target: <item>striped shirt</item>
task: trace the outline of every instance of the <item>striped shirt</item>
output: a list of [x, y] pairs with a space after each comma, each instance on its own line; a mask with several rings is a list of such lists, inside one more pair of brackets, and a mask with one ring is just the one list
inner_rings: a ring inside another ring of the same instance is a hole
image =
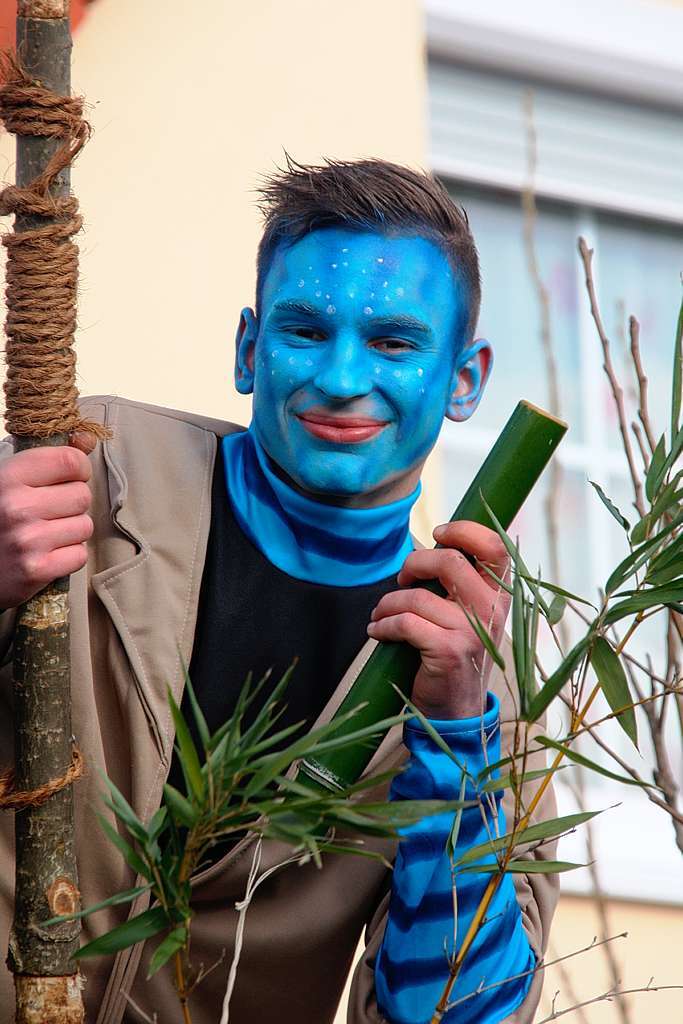
[[[376, 991], [379, 1009], [392, 1024], [428, 1024], [448, 978], [448, 957], [453, 956], [454, 909], [452, 862], [445, 851], [454, 816], [453, 812], [428, 818], [404, 829], [395, 864], [388, 920], [375, 971]], [[496, 1024], [520, 1006], [531, 984], [532, 975], [491, 987], [487, 987], [535, 967], [535, 958], [524, 932], [511, 874], [506, 874], [496, 893], [449, 997], [451, 1004], [479, 988], [486, 989], [449, 1010], [443, 1019], [446, 1024]], [[499, 701], [489, 692], [484, 717], [431, 722], [446, 742], [458, 763], [441, 750], [415, 718], [405, 725], [404, 741], [411, 754], [407, 768], [392, 782], [391, 799], [459, 799], [464, 771], [468, 775], [464, 799], [476, 799], [474, 780], [486, 765], [500, 759]], [[463, 809], [453, 863], [473, 846], [506, 832], [501, 790], [491, 800]], [[490, 876], [483, 873], [456, 872], [457, 918], [456, 951], [460, 948]], [[480, 858], [477, 863], [494, 862], [493, 853]], [[482, 726], [487, 739], [484, 752], [482, 741]]]

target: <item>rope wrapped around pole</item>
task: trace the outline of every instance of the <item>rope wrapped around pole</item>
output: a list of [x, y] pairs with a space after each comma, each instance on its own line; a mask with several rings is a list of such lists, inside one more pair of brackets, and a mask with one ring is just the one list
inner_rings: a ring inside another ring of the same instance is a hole
[[6, 426], [10, 433], [20, 437], [47, 438], [57, 434], [71, 435], [78, 430], [87, 430], [99, 438], [107, 436], [100, 425], [82, 421], [78, 411], [73, 344], [75, 332], [78, 272], [78, 248], [71, 239], [83, 226], [76, 197], [54, 195], [60, 174], [67, 169], [86, 143], [90, 130], [83, 118], [83, 102], [81, 98], [63, 97], [30, 78], [12, 55], [5, 55], [2, 72], [5, 84], [0, 91], [0, 117], [8, 131], [18, 135], [65, 140], [41, 172], [26, 187], [8, 186], [0, 194], [0, 214], [39, 218], [37, 226], [5, 234], [1, 240], [8, 252], [6, 275], [7, 316], [6, 325]]
[[[16, 57], [6, 53], [2, 65], [4, 83], [0, 88], [0, 117], [17, 138], [16, 184], [0, 193], [0, 213], [15, 215], [14, 231], [1, 238], [7, 252], [6, 425], [15, 438], [15, 450], [72, 443], [85, 447], [82, 431], [103, 438], [102, 427], [82, 421], [78, 410], [73, 345], [76, 322], [78, 250], [72, 238], [82, 226], [76, 199], [71, 195], [69, 167], [89, 137], [81, 100], [71, 97], [69, 0], [18, 0]], [[15, 1024], [83, 1024], [82, 977], [73, 958], [81, 937], [79, 919], [47, 927], [42, 923], [55, 916], [76, 913], [80, 908], [75, 846], [73, 782], [83, 771], [83, 758], [73, 742], [71, 718], [68, 578], [55, 581], [17, 610], [13, 660], [15, 769], [0, 774], [0, 806], [15, 810], [16, 868], [15, 905], [7, 962], [15, 977]]]

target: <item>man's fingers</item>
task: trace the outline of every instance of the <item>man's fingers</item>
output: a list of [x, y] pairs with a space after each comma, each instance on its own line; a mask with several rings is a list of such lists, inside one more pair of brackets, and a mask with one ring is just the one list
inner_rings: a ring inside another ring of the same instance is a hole
[[68, 446], [30, 448], [18, 453], [9, 460], [5, 468], [7, 477], [31, 487], [39, 487], [74, 481], [86, 482], [90, 479], [91, 471], [89, 460], [83, 452]]
[[71, 575], [81, 569], [87, 562], [87, 549], [84, 543], [71, 546], [59, 548], [53, 551], [43, 559], [41, 564], [42, 586], [62, 577]]
[[33, 494], [32, 510], [37, 517], [48, 520], [80, 515], [88, 511], [91, 503], [91, 493], [87, 484], [82, 481], [78, 481], [37, 488], [32, 492], [24, 492]]
[[450, 549], [422, 549], [411, 552], [397, 578], [400, 587], [409, 586], [417, 581], [438, 579], [449, 595], [454, 598], [456, 589], [460, 597], [469, 597], [481, 590], [482, 584], [481, 576], [461, 551]]
[[454, 603], [421, 588], [414, 588], [389, 593], [383, 596], [372, 613], [371, 620], [378, 621], [388, 617], [408, 613], [414, 614], [442, 628], [453, 628], [459, 624], [458, 619], [462, 617]]
[[[470, 521], [464, 520], [446, 524], [435, 529], [433, 535], [440, 545], [447, 548], [456, 548], [474, 556], [481, 562], [485, 564], [500, 577], [504, 578], [509, 565], [509, 556], [501, 539], [496, 532], [480, 524]], [[484, 572], [484, 577], [495, 587], [495, 581]]]
[[437, 649], [443, 645], [443, 630], [439, 627], [410, 612], [394, 615], [369, 624], [367, 628], [368, 635], [375, 639], [386, 641], [398, 641], [406, 642], [412, 646], [423, 651], [433, 648]]
[[44, 522], [41, 527], [41, 538], [48, 551], [83, 543], [91, 537], [93, 532], [93, 522], [89, 515], [83, 514]]

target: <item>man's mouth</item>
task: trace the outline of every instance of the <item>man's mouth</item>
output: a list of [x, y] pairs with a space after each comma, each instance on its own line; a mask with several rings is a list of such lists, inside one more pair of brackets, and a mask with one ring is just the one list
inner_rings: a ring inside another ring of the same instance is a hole
[[296, 415], [308, 432], [317, 438], [334, 443], [343, 443], [354, 444], [368, 440], [380, 433], [389, 422], [361, 416], [338, 416], [314, 412], [309, 412]]

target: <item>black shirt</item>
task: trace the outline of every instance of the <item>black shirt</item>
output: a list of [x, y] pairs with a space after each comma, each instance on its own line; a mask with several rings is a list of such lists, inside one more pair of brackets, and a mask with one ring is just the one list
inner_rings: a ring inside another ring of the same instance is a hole
[[[210, 731], [214, 733], [233, 712], [240, 691], [250, 670], [257, 681], [271, 668], [271, 676], [247, 714], [246, 721], [250, 722], [295, 657], [299, 658], [284, 698], [287, 708], [277, 724], [278, 729], [303, 720], [309, 729], [328, 701], [347, 668], [367, 638], [366, 627], [372, 610], [383, 594], [397, 588], [395, 575], [373, 584], [354, 587], [328, 586], [295, 579], [276, 567], [246, 537], [235, 520], [227, 494], [222, 448], [219, 442], [212, 487], [211, 524], [199, 602], [198, 615], [189, 674]], [[168, 781], [182, 790], [182, 774], [175, 755]], [[199, 743], [186, 694], [181, 707], [199, 748]]]

